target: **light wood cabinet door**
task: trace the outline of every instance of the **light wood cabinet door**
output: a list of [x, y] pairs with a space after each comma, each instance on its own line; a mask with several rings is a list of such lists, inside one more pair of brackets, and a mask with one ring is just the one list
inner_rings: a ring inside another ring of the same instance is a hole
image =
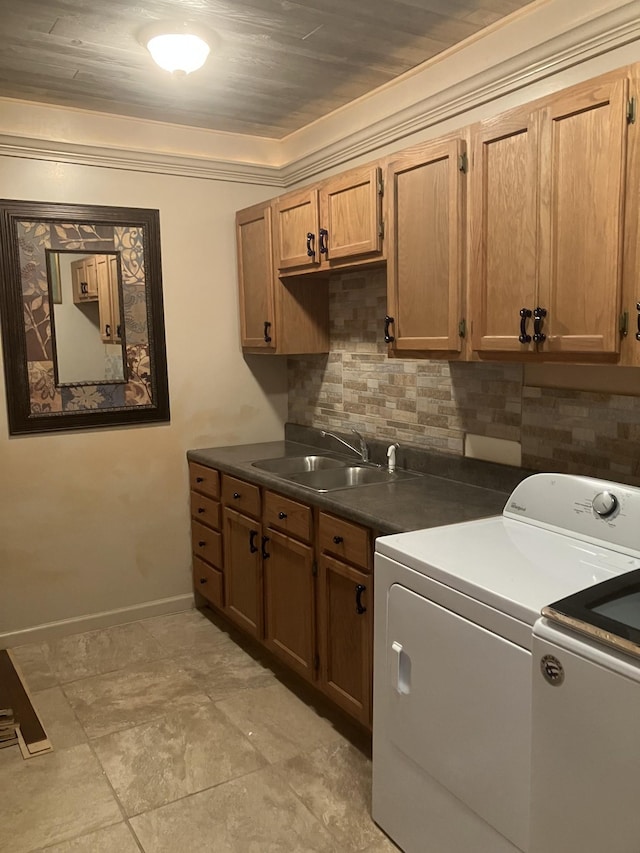
[[261, 638], [263, 634], [262, 603], [262, 531], [260, 523], [224, 506], [223, 514], [224, 571], [225, 591], [225, 614], [254, 637]]
[[371, 576], [323, 554], [319, 562], [318, 589], [318, 635], [321, 688], [338, 705], [366, 726], [371, 726], [373, 585]]
[[87, 255], [86, 257], [73, 261], [70, 265], [72, 278], [73, 298], [74, 303], [91, 302], [95, 302], [98, 298], [98, 289], [96, 256], [92, 255]]
[[277, 268], [281, 271], [295, 270], [304, 271], [319, 265], [320, 261], [319, 242], [319, 223], [318, 192], [316, 186], [290, 193], [277, 199], [274, 208], [274, 243]]
[[470, 285], [472, 297], [473, 347], [477, 352], [515, 352], [535, 354], [539, 359], [569, 356], [610, 356], [619, 353], [625, 196], [628, 84], [626, 73], [615, 72], [572, 88], [538, 103], [483, 123], [473, 130], [473, 155], [471, 179], [471, 240]]
[[546, 338], [539, 343], [543, 351], [580, 354], [616, 353], [620, 345], [619, 322], [621, 298], [627, 122], [627, 81], [622, 77], [608, 78], [601, 82], [594, 81], [555, 97], [542, 113], [540, 176], [541, 197], [540, 264], [538, 307], [547, 312], [540, 327]]
[[390, 163], [387, 170], [388, 216], [388, 261], [387, 268], [388, 296], [387, 341], [395, 351], [435, 351], [458, 352], [461, 348], [461, 336], [464, 259], [464, 210], [466, 142], [458, 138], [437, 142], [420, 148]]
[[[472, 130], [472, 158], [469, 177], [470, 208], [470, 279], [472, 340], [473, 349], [479, 352], [532, 352], [535, 348], [532, 339], [532, 310], [536, 307], [538, 268], [538, 154], [539, 116], [526, 107], [483, 122]], [[527, 316], [521, 316], [521, 311], [530, 312]]]
[[265, 553], [270, 555], [263, 559], [263, 574], [265, 617], [265, 627], [264, 642], [267, 647], [290, 667], [308, 680], [312, 680], [314, 675], [315, 615], [314, 599], [313, 550], [311, 546], [304, 544], [282, 534], [272, 528], [266, 528]]
[[275, 321], [271, 205], [267, 202], [238, 212], [236, 216], [236, 231], [238, 262], [241, 339], [243, 347], [275, 349], [277, 331]]
[[350, 171], [327, 181], [320, 186], [320, 217], [319, 250], [322, 263], [338, 261], [380, 254], [382, 249], [382, 224], [381, 213], [382, 179], [380, 167], [371, 166]]
[[121, 330], [118, 255], [96, 255], [95, 259], [99, 312], [100, 334], [104, 344], [121, 344]]
[[113, 334], [113, 339], [115, 343], [121, 344], [122, 340], [122, 332], [123, 326], [120, 291], [120, 275], [118, 255], [108, 255], [111, 308], [111, 316], [114, 327]]

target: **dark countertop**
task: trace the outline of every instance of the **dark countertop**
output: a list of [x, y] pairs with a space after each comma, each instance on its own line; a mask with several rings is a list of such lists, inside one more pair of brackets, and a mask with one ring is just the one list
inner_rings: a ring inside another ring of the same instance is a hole
[[[322, 493], [317, 492], [252, 466], [251, 462], [285, 456], [305, 455], [319, 452], [319, 444], [308, 444], [290, 440], [192, 450], [187, 453], [188, 459], [273, 490], [278, 493], [333, 512], [345, 518], [365, 525], [383, 533], [394, 533], [449, 524], [494, 515], [501, 513], [512, 487], [508, 486], [504, 491], [429, 473], [392, 483], [374, 484]], [[505, 466], [505, 472], [510, 475], [504, 480], [521, 479], [529, 473], [523, 470], [518, 474]], [[323, 454], [353, 461], [355, 457], [329, 451], [321, 444]], [[489, 475], [500, 467], [486, 462], [487, 481], [496, 480]], [[482, 471], [483, 464], [474, 460], [474, 472]]]

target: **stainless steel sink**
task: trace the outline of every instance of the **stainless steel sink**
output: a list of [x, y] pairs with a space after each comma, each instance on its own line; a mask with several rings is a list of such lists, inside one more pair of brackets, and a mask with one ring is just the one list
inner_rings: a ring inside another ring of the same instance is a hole
[[319, 492], [323, 492], [351, 488], [371, 484], [391, 483], [420, 476], [411, 472], [399, 471], [390, 474], [386, 469], [374, 467], [345, 465], [344, 467], [326, 470], [318, 470], [287, 476], [288, 480]]
[[282, 457], [252, 462], [253, 466], [277, 475], [287, 478], [291, 475], [329, 469], [340, 469], [346, 467], [349, 462], [322, 455], [306, 455], [293, 457]]

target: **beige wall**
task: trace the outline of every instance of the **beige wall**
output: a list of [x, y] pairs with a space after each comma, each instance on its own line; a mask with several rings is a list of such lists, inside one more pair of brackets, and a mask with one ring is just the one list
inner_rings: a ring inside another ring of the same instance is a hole
[[[9, 437], [6, 418], [4, 377], [0, 375], [0, 646], [33, 639], [38, 633], [14, 634], [36, 626], [174, 598], [155, 609], [188, 607], [191, 586], [186, 449], [281, 438], [286, 414], [286, 366], [280, 359], [257, 360], [250, 370], [239, 348], [233, 211], [276, 193], [273, 188], [0, 157], [0, 182], [2, 197], [156, 208], [160, 211], [164, 300], [171, 410], [170, 425], [108, 429], [26, 437]], [[101, 624], [99, 619], [65, 626], [67, 633]], [[126, 613], [115, 618], [126, 622]]]

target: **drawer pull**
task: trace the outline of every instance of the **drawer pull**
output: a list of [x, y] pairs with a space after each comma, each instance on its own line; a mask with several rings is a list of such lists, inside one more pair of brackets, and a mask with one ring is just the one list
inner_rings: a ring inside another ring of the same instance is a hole
[[200, 577], [199, 582], [201, 584], [206, 584], [208, 579]]
[[255, 538], [258, 534], [258, 531], [251, 529], [249, 535], [249, 549], [251, 554], [255, 553], [259, 550], [255, 543]]
[[236, 492], [234, 492], [232, 496], [234, 500], [236, 500], [240, 499], [241, 496], [240, 493]]
[[198, 543], [198, 546], [201, 547], [205, 547], [206, 545], [206, 541], [202, 540], [201, 539]]
[[202, 507], [198, 507], [197, 511], [199, 515], [200, 514], [205, 513], [206, 509]]
[[204, 482], [204, 477], [200, 476], [197, 476], [195, 481], [199, 483]]
[[287, 514], [285, 512], [281, 511], [278, 514], [278, 518], [281, 520], [283, 520], [287, 518]]
[[337, 535], [333, 537], [333, 543], [337, 545], [343, 543], [344, 540], [342, 536], [339, 536]]
[[357, 584], [355, 589], [356, 595], [356, 613], [359, 615], [366, 613], [366, 608], [362, 604], [362, 595], [366, 590], [366, 586], [362, 584]]

